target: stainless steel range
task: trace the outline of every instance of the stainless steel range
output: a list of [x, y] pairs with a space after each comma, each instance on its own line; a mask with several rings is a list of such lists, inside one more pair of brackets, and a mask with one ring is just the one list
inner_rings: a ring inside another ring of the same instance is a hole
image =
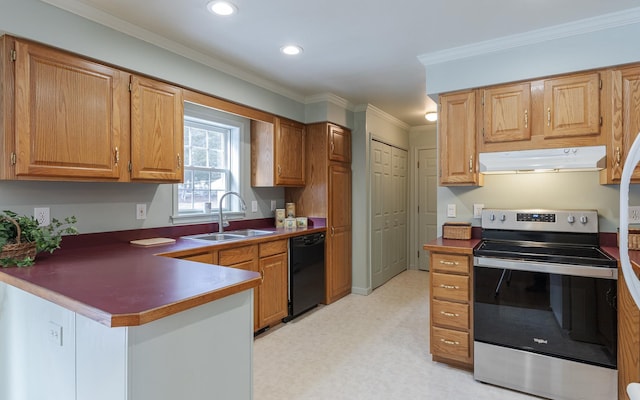
[[553, 399], [600, 400], [617, 398], [617, 261], [599, 249], [598, 214], [596, 210], [508, 210], [486, 209], [482, 211], [482, 241], [474, 251], [474, 379]]

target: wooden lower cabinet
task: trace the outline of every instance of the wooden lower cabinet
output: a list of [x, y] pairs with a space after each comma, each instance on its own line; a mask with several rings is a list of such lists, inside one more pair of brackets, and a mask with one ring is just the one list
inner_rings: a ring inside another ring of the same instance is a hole
[[619, 400], [628, 400], [629, 398], [626, 392], [627, 385], [632, 382], [640, 382], [640, 313], [626, 285], [624, 277], [621, 270], [619, 268], [618, 281], [618, 389], [618, 396]]
[[287, 307], [288, 295], [287, 291], [288, 277], [288, 267], [287, 238], [253, 245], [244, 245], [218, 251], [218, 264], [225, 266], [259, 272], [262, 277], [262, 282], [254, 291], [254, 330], [257, 331], [267, 327], [274, 326], [281, 322], [282, 318], [286, 317], [288, 311]]
[[473, 369], [473, 359], [472, 298], [472, 264], [470, 255], [466, 255], [431, 252], [431, 264], [430, 277], [431, 281], [430, 300], [430, 350], [434, 361], [443, 362], [469, 369]]
[[260, 290], [258, 302], [258, 321], [259, 329], [263, 327], [276, 325], [282, 321], [282, 319], [288, 315], [288, 264], [287, 239], [264, 243], [259, 245], [259, 271], [264, 279], [260, 286]]

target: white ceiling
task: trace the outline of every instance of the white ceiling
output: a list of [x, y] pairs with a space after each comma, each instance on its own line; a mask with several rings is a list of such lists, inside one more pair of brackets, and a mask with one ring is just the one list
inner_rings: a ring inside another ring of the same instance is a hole
[[[332, 93], [355, 105], [369, 103], [411, 126], [425, 125], [424, 112], [436, 107], [426, 95], [425, 69], [417, 58], [453, 48], [515, 35], [637, 7], [639, 0], [414, 0], [394, 1], [372, 0], [323, 0], [319, 1], [293, 0], [233, 0], [239, 10], [235, 16], [223, 18], [206, 12], [206, 0], [42, 0], [172, 50], [187, 48], [209, 60], [214, 59], [213, 67], [301, 101], [311, 96]], [[279, 53], [279, 47], [289, 43], [297, 43], [305, 49], [302, 55], [287, 59]]]

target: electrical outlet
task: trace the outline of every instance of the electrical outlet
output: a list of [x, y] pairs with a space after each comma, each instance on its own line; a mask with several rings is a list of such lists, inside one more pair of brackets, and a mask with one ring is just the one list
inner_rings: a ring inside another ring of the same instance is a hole
[[50, 321], [49, 323], [48, 330], [48, 335], [50, 342], [56, 346], [63, 346], [63, 331], [62, 326], [59, 325], [54, 322]]
[[46, 226], [50, 225], [50, 209], [47, 207], [43, 207], [41, 208], [34, 208], [34, 218], [39, 222], [37, 223], [41, 226]]
[[146, 219], [147, 213], [146, 204], [137, 204], [136, 207], [136, 219], [138, 220], [142, 220]]
[[276, 209], [276, 200], [271, 200], [271, 211], [275, 211]]
[[456, 204], [448, 204], [447, 207], [447, 217], [456, 217]]
[[484, 204], [473, 204], [473, 208], [474, 218], [481, 218], [482, 216], [482, 209], [484, 208]]
[[252, 212], [254, 212], [254, 213], [258, 211], [258, 206], [257, 201], [254, 200], [251, 202]]
[[628, 215], [629, 219], [629, 223], [637, 224], [640, 223], [640, 206], [630, 206], [629, 209], [629, 213]]

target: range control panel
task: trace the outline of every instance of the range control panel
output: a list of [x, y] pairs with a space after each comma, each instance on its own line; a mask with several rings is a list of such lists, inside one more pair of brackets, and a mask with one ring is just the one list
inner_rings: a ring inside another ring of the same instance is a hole
[[489, 229], [518, 230], [561, 232], [592, 233], [598, 233], [598, 214], [597, 210], [522, 210], [500, 209], [482, 209], [482, 229]]

